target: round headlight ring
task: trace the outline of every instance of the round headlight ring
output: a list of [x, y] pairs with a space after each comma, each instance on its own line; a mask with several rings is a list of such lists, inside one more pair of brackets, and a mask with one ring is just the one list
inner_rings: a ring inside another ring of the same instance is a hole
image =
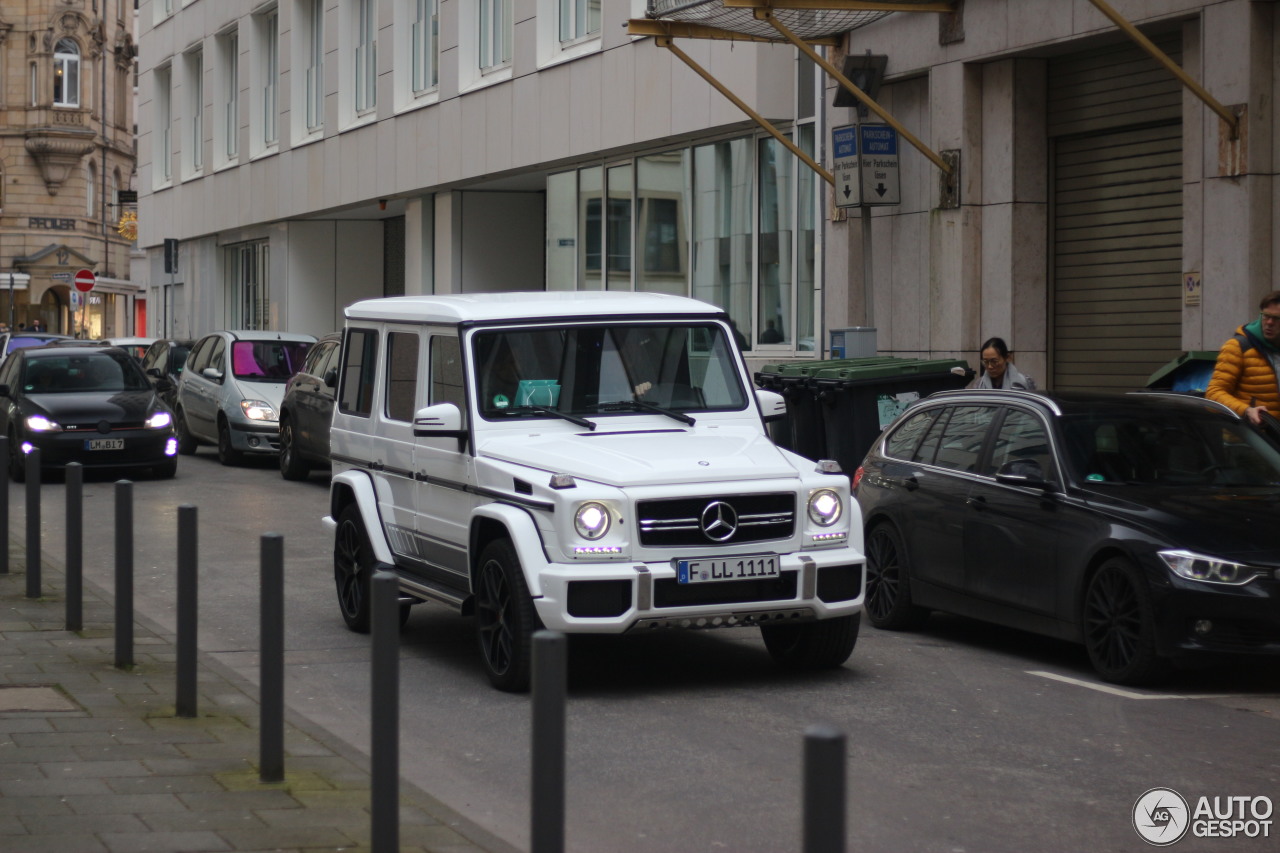
[[610, 514], [607, 507], [600, 503], [592, 501], [583, 504], [576, 510], [574, 518], [575, 528], [578, 534], [584, 538], [592, 541], [599, 540], [608, 532], [610, 525]]
[[808, 513], [811, 520], [816, 524], [826, 527], [833, 525], [841, 518], [843, 510], [843, 502], [836, 491], [829, 489], [820, 489], [810, 496], [808, 504]]

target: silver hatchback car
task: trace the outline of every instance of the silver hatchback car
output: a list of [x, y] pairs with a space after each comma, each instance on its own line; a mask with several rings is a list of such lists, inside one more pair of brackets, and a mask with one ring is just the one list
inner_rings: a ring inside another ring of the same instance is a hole
[[237, 464], [248, 454], [269, 454], [279, 452], [279, 409], [287, 380], [301, 368], [310, 347], [316, 340], [315, 336], [271, 331], [236, 330], [213, 332], [198, 340], [192, 349], [177, 387], [175, 415], [180, 454], [193, 454], [201, 443], [217, 445], [219, 462], [225, 465]]

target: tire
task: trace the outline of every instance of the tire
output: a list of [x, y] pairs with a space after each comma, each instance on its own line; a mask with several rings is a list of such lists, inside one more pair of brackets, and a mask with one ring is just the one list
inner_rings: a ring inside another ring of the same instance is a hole
[[[374, 561], [372, 549], [359, 507], [352, 503], [340, 513], [335, 539], [334, 566], [335, 585], [339, 607], [344, 621], [349, 629], [358, 633], [369, 633], [371, 624], [370, 605], [370, 584]], [[402, 612], [402, 626], [405, 617]]]
[[197, 440], [190, 432], [183, 412], [180, 409], [175, 416], [175, 430], [178, 442], [178, 452], [182, 455], [195, 455], [199, 444]]
[[883, 522], [872, 528], [866, 543], [866, 594], [864, 608], [872, 625], [877, 628], [891, 630], [906, 630], [918, 628], [927, 620], [930, 611], [914, 604], [911, 595], [908, 559], [900, 534], [891, 523]]
[[477, 639], [489, 679], [494, 687], [505, 692], [523, 692], [529, 689], [532, 663], [532, 635], [540, 626], [515, 550], [508, 540], [499, 539], [490, 543], [482, 552], [475, 582], [475, 616]]
[[9, 475], [11, 482], [20, 484], [25, 482], [25, 454], [22, 453], [18, 437], [12, 431], [9, 436], [9, 456], [8, 463]]
[[1159, 657], [1156, 650], [1154, 612], [1150, 591], [1137, 568], [1125, 558], [1115, 557], [1102, 564], [1088, 584], [1082, 611], [1082, 626], [1085, 644], [1090, 659], [1099, 677], [1110, 682], [1129, 685], [1150, 684], [1169, 671], [1169, 662]]
[[298, 453], [295, 445], [296, 437], [291, 420], [283, 417], [280, 422], [279, 433], [279, 467], [281, 475], [285, 480], [305, 480], [310, 472], [310, 466]]
[[859, 631], [861, 613], [822, 621], [796, 624], [761, 624], [761, 633], [767, 650], [777, 663], [790, 669], [803, 670], [835, 669], [845, 663], [855, 647]]
[[152, 474], [155, 479], [170, 479], [176, 476], [177, 468], [178, 464], [176, 458], [152, 467]]
[[235, 449], [232, 443], [229, 427], [225, 419], [220, 419], [218, 423], [218, 442], [217, 447], [219, 463], [225, 466], [232, 466], [241, 464], [243, 460], [243, 453]]

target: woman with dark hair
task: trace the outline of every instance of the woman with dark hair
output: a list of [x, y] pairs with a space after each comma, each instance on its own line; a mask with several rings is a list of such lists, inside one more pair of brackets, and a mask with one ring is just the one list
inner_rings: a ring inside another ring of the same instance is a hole
[[980, 350], [981, 373], [973, 387], [977, 389], [1030, 390], [1036, 389], [1034, 381], [1020, 372], [1012, 362], [1010, 350], [1004, 340], [998, 337], [993, 337], [984, 342]]

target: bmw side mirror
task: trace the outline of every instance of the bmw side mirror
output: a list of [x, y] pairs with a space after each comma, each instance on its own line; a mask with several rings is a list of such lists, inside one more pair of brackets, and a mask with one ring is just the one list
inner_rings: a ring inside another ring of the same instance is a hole
[[996, 481], [1001, 484], [1041, 489], [1047, 491], [1053, 490], [1054, 485], [1045, 479], [1043, 470], [1039, 462], [1033, 459], [1016, 459], [1007, 462], [998, 469], [995, 476]]

